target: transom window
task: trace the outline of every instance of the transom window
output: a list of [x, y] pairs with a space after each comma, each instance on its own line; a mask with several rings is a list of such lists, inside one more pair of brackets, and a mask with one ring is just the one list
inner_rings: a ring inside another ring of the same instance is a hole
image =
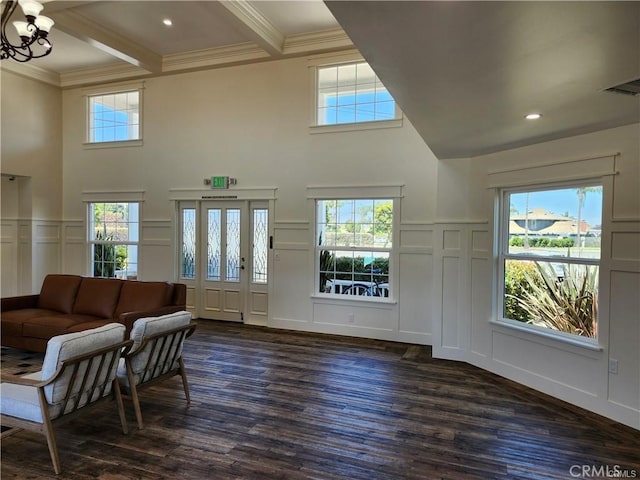
[[92, 95], [88, 97], [89, 109], [88, 137], [89, 143], [114, 142], [121, 141], [140, 140], [140, 90], [133, 90], [123, 92]]
[[317, 67], [317, 106], [316, 125], [331, 125], [390, 120], [399, 118], [399, 112], [396, 107], [395, 101], [369, 65], [365, 61], [345, 64]]
[[394, 201], [390, 199], [345, 199], [341, 200], [316, 200], [317, 238], [316, 252], [319, 292], [334, 295], [349, 295], [359, 297], [389, 297], [391, 289], [390, 262], [393, 244], [393, 213]]
[[89, 237], [91, 261], [91, 269], [93, 277], [106, 277], [128, 279], [137, 279], [138, 273], [138, 250], [140, 225], [139, 220], [139, 203], [135, 202], [101, 202], [89, 204]]
[[501, 316], [506, 321], [512, 321], [564, 335], [597, 338], [598, 284], [601, 253], [602, 184], [594, 182], [531, 188], [504, 189], [499, 200], [501, 211], [499, 253], [500, 268]]

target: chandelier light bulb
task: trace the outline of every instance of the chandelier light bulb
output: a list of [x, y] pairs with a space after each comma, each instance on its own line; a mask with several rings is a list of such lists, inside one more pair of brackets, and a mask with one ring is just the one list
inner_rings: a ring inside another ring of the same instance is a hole
[[20, 37], [24, 37], [31, 38], [33, 33], [30, 29], [29, 26], [30, 24], [26, 22], [22, 21], [14, 21], [13, 24], [17, 32]]
[[44, 7], [38, 2], [33, 0], [19, 0], [19, 3], [22, 9], [24, 14], [27, 18], [32, 16], [33, 18], [37, 17]]
[[45, 16], [38, 16], [35, 21], [36, 26], [41, 32], [48, 33], [55, 22], [50, 18]]

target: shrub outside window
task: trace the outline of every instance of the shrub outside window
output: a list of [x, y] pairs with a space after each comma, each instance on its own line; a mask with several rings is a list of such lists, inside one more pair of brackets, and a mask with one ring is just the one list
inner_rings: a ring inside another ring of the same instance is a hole
[[95, 95], [88, 96], [89, 110], [88, 139], [90, 143], [112, 142], [136, 140], [140, 140], [140, 94], [138, 90]]
[[501, 212], [499, 261], [501, 285], [501, 315], [504, 320], [519, 322], [558, 333], [597, 339], [598, 289], [599, 268], [601, 255], [602, 183], [582, 183], [547, 187], [504, 189], [501, 195]]
[[317, 238], [316, 252], [319, 293], [344, 296], [349, 295], [356, 298], [369, 297], [389, 297], [392, 288], [389, 265], [392, 251], [393, 213], [393, 199], [346, 199], [342, 200], [316, 200]]
[[399, 112], [396, 107], [395, 101], [369, 65], [365, 62], [352, 63], [318, 67], [316, 80], [317, 90], [316, 125], [331, 125], [391, 120], [399, 118]]
[[101, 202], [89, 204], [89, 237], [91, 261], [91, 269], [93, 277], [103, 277], [129, 279], [137, 279], [138, 271], [139, 215], [139, 203]]

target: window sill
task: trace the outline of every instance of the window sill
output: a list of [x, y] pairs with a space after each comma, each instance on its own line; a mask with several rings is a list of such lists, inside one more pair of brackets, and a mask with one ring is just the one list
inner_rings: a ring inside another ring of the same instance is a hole
[[315, 134], [332, 133], [352, 131], [366, 130], [388, 128], [397, 128], [403, 126], [403, 117], [391, 120], [365, 122], [347, 123], [331, 125], [313, 125], [309, 127], [309, 134]]
[[[311, 295], [312, 300], [320, 300], [324, 303], [337, 303], [341, 304], [374, 306], [387, 307], [391, 307], [397, 304], [396, 300], [389, 298], [372, 297], [362, 296], [338, 295], [323, 294], [320, 293]], [[344, 298], [346, 297], [352, 297], [350, 298]]]
[[143, 146], [143, 139], [137, 140], [118, 141], [100, 142], [86, 142], [82, 144], [85, 149], [98, 149], [109, 148], [132, 147], [139, 147]]
[[535, 328], [530, 326], [522, 325], [504, 320], [490, 320], [491, 324], [526, 333], [531, 334], [565, 344], [582, 348], [592, 351], [600, 352], [604, 350], [604, 348], [596, 342], [598, 340], [591, 341], [587, 339], [574, 338], [551, 331], [544, 331], [547, 329]]

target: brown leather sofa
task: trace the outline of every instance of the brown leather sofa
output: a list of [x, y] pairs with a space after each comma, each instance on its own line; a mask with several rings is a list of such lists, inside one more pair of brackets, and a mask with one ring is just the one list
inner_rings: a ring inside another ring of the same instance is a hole
[[127, 336], [136, 318], [158, 316], [184, 310], [186, 306], [186, 286], [182, 283], [133, 281], [107, 278], [98, 278], [59, 274], [51, 274], [46, 277], [41, 288], [40, 294], [5, 298], [1, 299], [1, 345], [33, 351], [45, 352], [48, 340], [53, 336], [95, 328], [114, 322], [125, 324]]

